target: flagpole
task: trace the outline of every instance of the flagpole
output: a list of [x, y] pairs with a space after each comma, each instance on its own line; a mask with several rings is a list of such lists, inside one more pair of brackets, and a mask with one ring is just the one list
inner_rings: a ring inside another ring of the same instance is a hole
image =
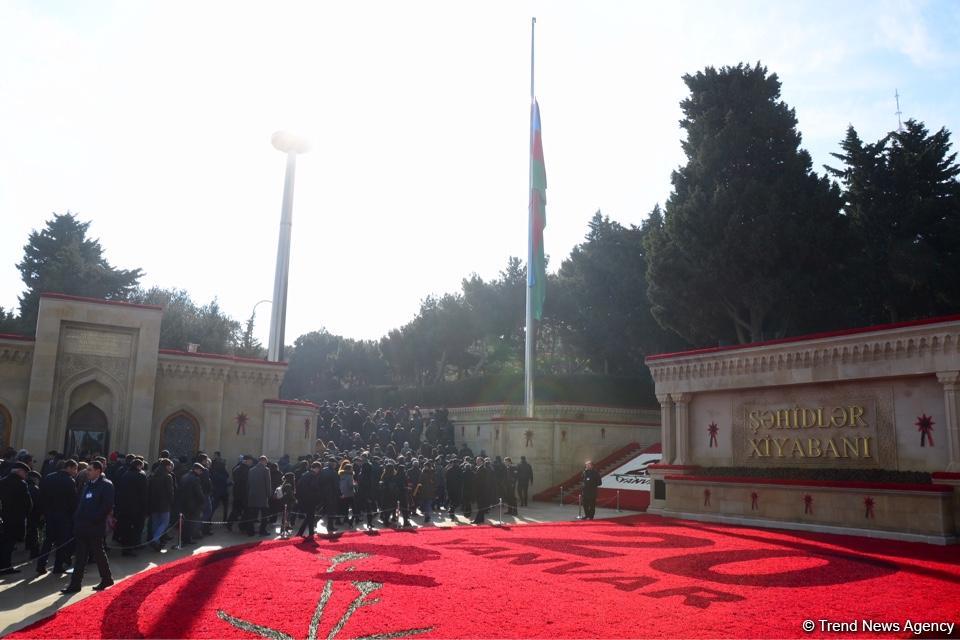
[[533, 245], [534, 221], [532, 206], [533, 180], [533, 146], [534, 142], [533, 119], [534, 113], [533, 104], [535, 99], [534, 78], [534, 46], [536, 18], [532, 16], [531, 29], [531, 46], [530, 95], [531, 99], [528, 197], [528, 229], [527, 274], [525, 336], [525, 354], [524, 395], [525, 415], [529, 418], [534, 418], [534, 367], [535, 363], [534, 350], [535, 331], [533, 325], [533, 290], [531, 284], [531, 271], [534, 265]]

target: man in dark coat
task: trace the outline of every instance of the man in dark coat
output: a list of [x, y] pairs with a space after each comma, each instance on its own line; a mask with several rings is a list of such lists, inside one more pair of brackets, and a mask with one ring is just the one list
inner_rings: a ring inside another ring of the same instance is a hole
[[161, 536], [169, 528], [171, 513], [174, 507], [175, 491], [175, 482], [172, 473], [174, 466], [172, 461], [167, 458], [161, 458], [150, 477], [148, 484], [148, 510], [150, 514], [150, 523], [151, 547], [157, 551], [161, 550]]
[[105, 535], [107, 519], [113, 511], [115, 492], [113, 484], [103, 475], [104, 465], [99, 460], [95, 460], [87, 467], [88, 479], [82, 490], [77, 509], [74, 515], [74, 535], [76, 543], [73, 572], [70, 583], [61, 593], [74, 593], [80, 591], [88, 558], [92, 555], [97, 564], [100, 576], [100, 583], [93, 588], [99, 591], [107, 588], [113, 584], [109, 563], [105, 551]]
[[595, 514], [597, 494], [597, 490], [601, 483], [601, 478], [598, 472], [593, 468], [592, 461], [588, 460], [585, 464], [585, 468], [582, 475], [582, 503], [584, 512], [583, 519], [588, 520], [593, 520]]
[[206, 499], [202, 487], [202, 476], [205, 470], [201, 463], [197, 462], [192, 465], [191, 470], [184, 475], [178, 487], [178, 498], [180, 509], [184, 516], [182, 541], [184, 545], [194, 543], [199, 536], [200, 523]]
[[269, 461], [267, 457], [262, 455], [258, 460], [258, 464], [250, 467], [247, 480], [246, 509], [244, 519], [248, 521], [245, 526], [247, 527], [246, 531], [249, 536], [254, 536], [254, 522], [259, 519], [259, 535], [264, 536], [268, 535], [267, 527], [270, 514], [270, 500], [273, 494], [273, 489], [270, 472], [268, 465]]
[[47, 572], [46, 566], [50, 551], [56, 547], [53, 570], [57, 574], [64, 573], [73, 545], [67, 543], [72, 539], [73, 525], [73, 515], [77, 506], [77, 488], [75, 479], [78, 472], [78, 463], [72, 459], [65, 462], [62, 469], [50, 473], [41, 480], [40, 489], [40, 500], [45, 522], [46, 533], [40, 555], [37, 560], [36, 570], [39, 575]]
[[517, 466], [517, 487], [521, 506], [527, 507], [528, 503], [528, 490], [533, 481], [533, 472], [532, 467], [527, 461], [524, 455], [520, 457], [520, 462]]
[[[237, 521], [243, 518], [246, 509], [246, 505], [248, 488], [248, 477], [250, 469], [254, 462], [253, 456], [248, 455], [244, 455], [241, 461], [232, 469], [233, 493], [233, 505], [232, 510], [228, 518], [227, 530], [232, 530], [232, 523]], [[240, 530], [246, 530], [246, 524], [240, 526]]]
[[511, 515], [518, 515], [516, 492], [517, 476], [517, 468], [513, 464], [511, 457], [504, 457], [504, 465], [502, 485], [502, 496], [508, 507], [507, 513]]
[[[301, 510], [305, 513], [305, 518], [296, 535], [313, 538], [317, 519], [316, 511], [321, 499], [319, 476], [323, 467], [322, 463], [316, 461], [311, 464], [310, 469], [301, 475], [297, 482], [296, 489], [296, 497]], [[308, 536], [304, 536], [305, 532], [308, 532]]]
[[376, 483], [373, 467], [369, 460], [368, 452], [363, 452], [359, 460], [354, 466], [356, 483], [356, 491], [355, 506], [359, 513], [366, 513], [367, 530], [373, 529], [373, 519], [377, 510], [374, 495], [374, 488]]
[[12, 554], [16, 543], [24, 540], [26, 532], [26, 522], [33, 506], [29, 490], [26, 481], [26, 477], [30, 470], [29, 466], [22, 462], [13, 462], [9, 467], [9, 473], [0, 480], [0, 517], [3, 521], [3, 531], [0, 537], [0, 575], [19, 573], [19, 569], [12, 568]]
[[483, 524], [485, 516], [489, 508], [496, 499], [496, 481], [491, 463], [479, 457], [477, 459], [477, 465], [474, 476], [474, 489], [475, 497], [478, 507], [476, 516], [472, 523], [476, 524]]
[[147, 477], [143, 470], [143, 460], [133, 459], [127, 469], [116, 481], [116, 493], [117, 525], [121, 546], [124, 547], [121, 555], [128, 556], [137, 555], [132, 548], [140, 544], [140, 539], [147, 513], [148, 495], [148, 482]]
[[471, 462], [472, 458], [465, 458], [460, 468], [462, 488], [461, 495], [461, 500], [463, 515], [469, 519], [472, 515], [472, 505], [475, 500], [475, 470]]
[[325, 518], [325, 522], [327, 533], [332, 533], [336, 531], [333, 524], [334, 518], [338, 516], [340, 499], [339, 482], [339, 477], [335, 459], [331, 457], [327, 459], [327, 466], [320, 472], [319, 481], [320, 504]]
[[463, 488], [462, 473], [459, 460], [455, 458], [450, 458], [447, 463], [444, 470], [444, 481], [446, 490], [448, 511], [451, 520], [455, 520], [455, 511], [462, 503]]

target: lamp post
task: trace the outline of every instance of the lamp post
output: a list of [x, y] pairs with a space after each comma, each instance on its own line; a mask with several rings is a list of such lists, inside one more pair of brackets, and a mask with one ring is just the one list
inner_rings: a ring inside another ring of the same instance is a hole
[[292, 209], [296, 163], [296, 155], [309, 151], [309, 145], [305, 139], [287, 132], [279, 131], [272, 135], [271, 142], [276, 149], [286, 154], [287, 161], [283, 194], [280, 229], [278, 246], [268, 351], [268, 361], [282, 361], [283, 355], [286, 311], [292, 222]]

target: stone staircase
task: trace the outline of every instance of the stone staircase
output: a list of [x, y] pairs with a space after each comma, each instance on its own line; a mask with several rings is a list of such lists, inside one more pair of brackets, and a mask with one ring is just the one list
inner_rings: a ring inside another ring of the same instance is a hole
[[[538, 501], [559, 502], [562, 488], [563, 504], [576, 504], [582, 485], [582, 472], [578, 472], [561, 483], [548, 488], [534, 495], [533, 499]], [[638, 455], [643, 449], [639, 443], [633, 442], [616, 450], [602, 459], [594, 462], [594, 467], [601, 477]]]

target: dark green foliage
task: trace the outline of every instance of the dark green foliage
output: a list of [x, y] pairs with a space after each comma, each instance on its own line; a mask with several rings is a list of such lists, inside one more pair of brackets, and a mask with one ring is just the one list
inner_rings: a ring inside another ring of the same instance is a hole
[[604, 216], [598, 211], [591, 220], [585, 242], [574, 248], [569, 258], [562, 263], [558, 276], [556, 302], [550, 309], [562, 328], [561, 337], [588, 363], [591, 370], [622, 375], [635, 375], [644, 369], [644, 356], [683, 348], [686, 343], [674, 333], [660, 327], [651, 314], [647, 293], [645, 253], [643, 239], [646, 231], [636, 227], [626, 228]]
[[[476, 404], [523, 404], [523, 373], [510, 373], [471, 378], [422, 387], [401, 387], [390, 385], [294, 395], [285, 393], [285, 397], [296, 397], [315, 401], [338, 400], [361, 402], [370, 407], [397, 407], [403, 404], [437, 407], [442, 406], [462, 406]], [[648, 408], [657, 406], [651, 377], [622, 377], [593, 374], [559, 375], [545, 374], [537, 378], [537, 403], [576, 403]]]
[[794, 111], [780, 100], [780, 80], [759, 64], [705, 70], [684, 78], [691, 95], [681, 103], [684, 117], [680, 124], [687, 136], [682, 145], [688, 162], [672, 174], [673, 189], [661, 219], [652, 219], [646, 227], [649, 293], [654, 315], [664, 325], [694, 343], [743, 342], [772, 338], [833, 325], [821, 310], [831, 308], [841, 293], [832, 284], [842, 280], [845, 267], [845, 231], [838, 189], [812, 171], [810, 155], [799, 147], [801, 140]]
[[354, 389], [386, 384], [389, 380], [389, 371], [380, 353], [376, 342], [346, 339], [321, 329], [301, 336], [296, 340], [281, 391], [283, 398], [312, 398], [317, 397], [340, 398], [344, 392]]
[[24, 258], [17, 265], [26, 288], [20, 299], [20, 330], [29, 333], [34, 333], [41, 293], [50, 292], [112, 300], [127, 300], [144, 273], [139, 269], [126, 270], [112, 267], [105, 258], [99, 240], [86, 237], [90, 222], [82, 222], [70, 212], [62, 215], [54, 213], [52, 218], [41, 231], [32, 231], [24, 248]]
[[17, 317], [10, 311], [5, 310], [3, 307], [0, 307], [0, 333], [19, 333], [22, 329]]
[[892, 132], [875, 143], [863, 143], [852, 125], [841, 145], [842, 153], [832, 154], [845, 165], [839, 169], [827, 168], [844, 186], [845, 211], [851, 225], [851, 254], [855, 257], [857, 294], [850, 297], [859, 314], [861, 324], [900, 321], [960, 312], [960, 184], [957, 180], [960, 169], [951, 150], [950, 134], [944, 128], [931, 135], [922, 123], [909, 119], [901, 132]]
[[216, 300], [202, 306], [195, 303], [185, 290], [154, 288], [147, 290], [138, 289], [130, 295], [130, 302], [163, 306], [163, 315], [161, 325], [160, 348], [186, 350], [189, 343], [199, 344], [199, 352], [236, 355], [240, 342], [240, 324], [222, 312]]

